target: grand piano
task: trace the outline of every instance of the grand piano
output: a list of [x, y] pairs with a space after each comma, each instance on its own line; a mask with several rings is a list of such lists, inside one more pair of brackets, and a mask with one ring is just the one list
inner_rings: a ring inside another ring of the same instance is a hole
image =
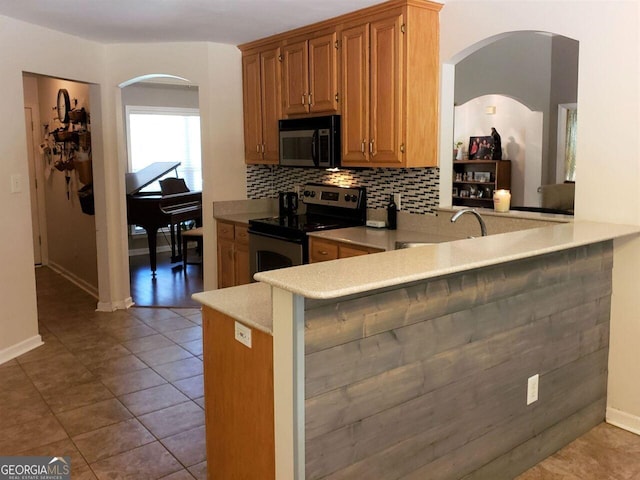
[[202, 193], [193, 191], [163, 195], [159, 192], [141, 192], [141, 190], [179, 166], [181, 162], [156, 162], [135, 173], [128, 173], [125, 176], [127, 201], [127, 225], [136, 225], [143, 228], [147, 235], [150, 259], [151, 272], [155, 276], [157, 264], [156, 250], [158, 229], [169, 226], [171, 230], [171, 245], [172, 253], [171, 262], [181, 261], [181, 233], [179, 224], [185, 221], [194, 220], [199, 227], [202, 221]]

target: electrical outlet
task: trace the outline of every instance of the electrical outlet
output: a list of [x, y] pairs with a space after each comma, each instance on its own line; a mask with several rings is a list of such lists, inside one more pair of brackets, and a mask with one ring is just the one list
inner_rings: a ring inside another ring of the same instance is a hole
[[401, 211], [401, 194], [399, 193], [395, 193], [394, 196], [394, 201], [397, 207], [398, 212], [400, 209]]
[[537, 401], [538, 399], [539, 375], [539, 374], [534, 375], [528, 378], [527, 393], [527, 406]]
[[235, 338], [236, 340], [249, 348], [252, 348], [252, 337], [250, 328], [236, 321], [235, 324]]

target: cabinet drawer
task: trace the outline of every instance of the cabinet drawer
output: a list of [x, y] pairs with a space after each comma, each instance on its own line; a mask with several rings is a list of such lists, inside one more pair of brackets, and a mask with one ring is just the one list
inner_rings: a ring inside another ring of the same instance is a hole
[[343, 245], [341, 244], [339, 247], [339, 258], [346, 258], [363, 255], [366, 255], [370, 253], [368, 248], [364, 247], [358, 247]]
[[337, 244], [320, 240], [311, 239], [310, 252], [309, 251], [310, 263], [338, 259], [338, 248]]
[[234, 228], [235, 232], [235, 237], [236, 243], [241, 244], [248, 245], [248, 231], [247, 233], [248, 226], [244, 225], [238, 225], [236, 224]]
[[217, 233], [218, 237], [230, 240], [234, 240], [234, 225], [230, 223], [222, 222], [217, 221]]

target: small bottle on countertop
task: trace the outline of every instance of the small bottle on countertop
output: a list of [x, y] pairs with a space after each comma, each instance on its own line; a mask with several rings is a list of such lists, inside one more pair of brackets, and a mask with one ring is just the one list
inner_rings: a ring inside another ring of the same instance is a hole
[[397, 227], [397, 207], [394, 200], [394, 195], [391, 193], [389, 202], [387, 206], [387, 228], [390, 230], [395, 230]]

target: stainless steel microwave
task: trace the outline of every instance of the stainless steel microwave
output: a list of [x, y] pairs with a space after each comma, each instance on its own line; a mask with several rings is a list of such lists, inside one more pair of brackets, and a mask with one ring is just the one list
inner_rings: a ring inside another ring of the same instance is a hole
[[340, 167], [341, 144], [340, 139], [340, 115], [330, 115], [330, 116], [312, 117], [292, 119], [284, 119], [279, 121], [280, 159], [279, 164], [285, 166], [328, 168]]

